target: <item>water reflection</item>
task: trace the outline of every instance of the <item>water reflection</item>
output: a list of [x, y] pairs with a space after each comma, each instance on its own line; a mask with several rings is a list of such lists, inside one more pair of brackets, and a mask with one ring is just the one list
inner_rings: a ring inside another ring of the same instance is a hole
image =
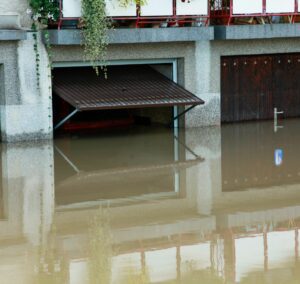
[[300, 120], [290, 120], [285, 122], [284, 128], [274, 132], [272, 123], [229, 125], [222, 128], [191, 129], [174, 136], [173, 131], [162, 129], [141, 130], [90, 138], [60, 138], [53, 143], [42, 143], [31, 145], [1, 145], [0, 230], [0, 283], [219, 283], [296, 283], [300, 282], [299, 267], [300, 194], [300, 173], [297, 147], [299, 140]]

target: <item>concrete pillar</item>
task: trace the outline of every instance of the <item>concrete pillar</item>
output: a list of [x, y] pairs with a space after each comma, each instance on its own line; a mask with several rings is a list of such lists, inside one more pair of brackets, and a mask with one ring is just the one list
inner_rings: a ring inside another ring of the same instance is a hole
[[[40, 36], [38, 36], [38, 52], [40, 59], [40, 65], [39, 70], [40, 78], [37, 77], [34, 44], [32, 33], [28, 33], [28, 39], [19, 41], [14, 44], [11, 44], [8, 50], [2, 49], [3, 57], [8, 56], [10, 60], [0, 57], [0, 81], [1, 79], [1, 70], [4, 70], [4, 78], [2, 83], [5, 87], [2, 95], [0, 112], [1, 126], [1, 140], [7, 142], [13, 142], [31, 140], [52, 139], [52, 101], [51, 76], [47, 54], [44, 46], [40, 40]], [[39, 79], [41, 88], [37, 89], [37, 80]]]
[[221, 110], [220, 107], [220, 93], [215, 93], [212, 87], [219, 78], [219, 77], [212, 76], [214, 66], [212, 66], [211, 61], [212, 54], [211, 53], [211, 41], [199, 41], [195, 43], [195, 69], [196, 91], [196, 95], [205, 101], [205, 105], [196, 107], [186, 115], [186, 127], [192, 127], [220, 125]]

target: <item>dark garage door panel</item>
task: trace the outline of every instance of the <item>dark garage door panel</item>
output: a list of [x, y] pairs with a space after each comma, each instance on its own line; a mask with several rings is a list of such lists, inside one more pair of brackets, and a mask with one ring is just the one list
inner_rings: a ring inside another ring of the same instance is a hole
[[300, 96], [299, 92], [300, 86], [300, 54], [284, 54], [282, 55], [241, 56], [227, 57], [222, 57], [221, 61], [222, 65], [221, 70], [221, 94], [222, 122], [234, 122], [252, 120], [272, 119], [274, 106], [285, 112], [285, 117], [296, 117], [300, 115]]
[[285, 55], [280, 55], [274, 56], [273, 65], [274, 65], [273, 72], [273, 85], [274, 107], [277, 107], [285, 111], [285, 117], [298, 117], [300, 114], [300, 54], [287, 54]]

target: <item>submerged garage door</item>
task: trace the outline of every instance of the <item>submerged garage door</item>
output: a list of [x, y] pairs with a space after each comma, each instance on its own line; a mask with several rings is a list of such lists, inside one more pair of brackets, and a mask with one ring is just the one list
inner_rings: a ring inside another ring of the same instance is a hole
[[279, 55], [243, 56], [221, 57], [221, 104], [222, 122], [234, 122], [252, 120], [257, 120], [272, 119], [274, 115], [274, 108], [284, 111], [284, 117], [296, 117], [300, 116], [300, 54], [277, 54]]
[[194, 106], [205, 103], [201, 99], [191, 93], [163, 75], [148, 66], [140, 65], [131, 66], [112, 66], [108, 67], [108, 77], [106, 80], [103, 75], [97, 76], [92, 68], [65, 68], [54, 70], [53, 90], [56, 94], [75, 108], [75, 111], [106, 110], [113, 109], [121, 109], [144, 108], [159, 107], [182, 106], [190, 105]]

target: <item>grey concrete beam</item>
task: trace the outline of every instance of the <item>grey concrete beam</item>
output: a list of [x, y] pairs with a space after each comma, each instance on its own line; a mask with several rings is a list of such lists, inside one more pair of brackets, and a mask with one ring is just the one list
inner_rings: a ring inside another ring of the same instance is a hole
[[25, 40], [27, 37], [27, 35], [25, 31], [19, 30], [1, 30], [0, 28], [0, 41], [8, 41]]
[[[204, 40], [213, 40], [214, 36], [214, 32], [213, 27], [187, 27], [183, 28], [151, 28], [129, 29], [116, 29], [109, 32], [109, 44], [121, 44], [144, 43], [172, 42], [184, 42]], [[50, 40], [50, 45], [77, 45], [81, 44], [82, 38], [80, 30], [69, 30], [49, 30]]]
[[217, 40], [232, 40], [255, 39], [261, 39], [284, 38], [291, 38], [300, 37], [300, 24], [268, 24], [264, 25], [244, 25], [222, 26], [215, 26], [214, 29], [215, 32], [213, 37]]

